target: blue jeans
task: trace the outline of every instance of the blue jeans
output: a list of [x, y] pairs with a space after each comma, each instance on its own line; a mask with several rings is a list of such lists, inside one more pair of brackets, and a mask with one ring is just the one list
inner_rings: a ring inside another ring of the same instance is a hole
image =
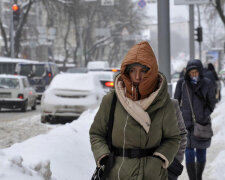
[[200, 149], [186, 148], [185, 152], [186, 162], [187, 163], [194, 163], [195, 161], [195, 156], [196, 158], [198, 163], [205, 163], [206, 161], [206, 149]]

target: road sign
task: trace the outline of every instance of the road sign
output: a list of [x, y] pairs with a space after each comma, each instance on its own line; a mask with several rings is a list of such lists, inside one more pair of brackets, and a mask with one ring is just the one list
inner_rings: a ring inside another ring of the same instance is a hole
[[152, 3], [156, 3], [156, 0], [146, 0], [147, 5], [148, 4]]
[[217, 61], [219, 58], [219, 51], [215, 51], [211, 50], [213, 51], [208, 51], [206, 57], [207, 55], [208, 61], [213, 62]]
[[101, 0], [101, 5], [104, 6], [114, 6], [114, 0]]
[[129, 32], [125, 26], [121, 32], [121, 35], [124, 36], [129, 35]]
[[144, 6], [145, 8], [146, 4], [145, 0], [140, 0], [138, 3], [139, 7], [143, 8]]
[[174, 0], [174, 4], [177, 5], [184, 5], [199, 4], [204, 4], [209, 3], [212, 1], [210, 0]]

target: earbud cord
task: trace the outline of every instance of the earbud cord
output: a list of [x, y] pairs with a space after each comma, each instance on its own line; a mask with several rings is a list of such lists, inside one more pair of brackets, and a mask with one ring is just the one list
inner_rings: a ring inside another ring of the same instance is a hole
[[120, 175], [120, 171], [124, 162], [125, 157], [124, 159], [125, 151], [125, 143], [126, 141], [125, 136], [125, 132], [127, 124], [128, 118], [129, 118], [129, 114], [127, 114], [126, 122], [124, 128], [123, 132], [124, 134], [123, 147], [123, 157], [122, 162], [119, 168], [118, 172], [118, 180], [120, 180], [120, 176], [119, 175]]

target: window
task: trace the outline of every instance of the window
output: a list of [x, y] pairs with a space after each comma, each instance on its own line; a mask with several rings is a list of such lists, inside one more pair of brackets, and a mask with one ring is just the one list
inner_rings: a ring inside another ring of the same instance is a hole
[[27, 79], [23, 78], [22, 79], [22, 80], [24, 88], [30, 87], [30, 85]]
[[14, 88], [12, 89], [16, 88], [19, 88], [19, 83], [18, 79], [10, 78], [0, 78], [0, 87], [9, 88]]

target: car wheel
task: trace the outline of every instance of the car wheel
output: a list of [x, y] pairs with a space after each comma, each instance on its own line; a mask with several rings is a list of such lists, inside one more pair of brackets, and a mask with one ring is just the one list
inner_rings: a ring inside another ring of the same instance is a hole
[[27, 110], [27, 105], [28, 107], [27, 100], [24, 105], [21, 109], [21, 112], [26, 112]]
[[36, 110], [36, 99], [32, 107], [31, 108], [32, 110]]

